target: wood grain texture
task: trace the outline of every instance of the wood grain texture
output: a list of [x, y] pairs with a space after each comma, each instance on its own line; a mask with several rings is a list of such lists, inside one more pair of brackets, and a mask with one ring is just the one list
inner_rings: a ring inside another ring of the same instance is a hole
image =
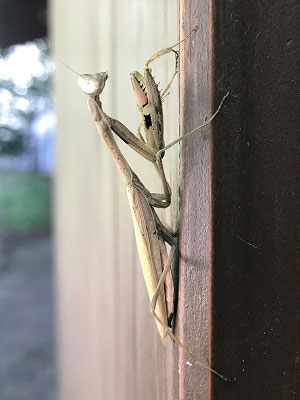
[[[154, 320], [149, 311], [149, 301], [138, 260], [131, 218], [125, 190], [113, 165], [96, 132], [86, 106], [86, 97], [77, 86], [76, 77], [58, 63], [55, 81], [56, 108], [58, 113], [57, 166], [55, 188], [55, 217], [58, 327], [58, 346], [60, 366], [60, 387], [61, 399], [83, 400], [114, 399], [138, 399], [165, 400], [178, 398], [178, 386], [177, 349], [170, 340], [166, 347], [161, 344]], [[102, 97], [104, 109], [108, 114], [117, 118], [135, 132], [139, 122], [130, 82], [129, 73], [134, 70], [142, 70], [144, 61], [156, 51], [177, 42], [177, 10], [175, 1], [108, 1], [62, 1], [52, 0], [51, 5], [51, 33], [56, 59], [62, 59], [73, 68], [82, 73], [109, 71], [109, 79]], [[175, 228], [178, 211], [178, 149], [173, 148], [165, 156], [166, 171], [173, 191], [173, 206], [162, 214], [164, 220]], [[121, 143], [122, 148], [130, 164], [148, 188], [154, 191], [160, 190], [159, 181], [152, 166]], [[165, 102], [166, 144], [178, 136], [178, 89], [175, 84]], [[155, 77], [163, 88], [174, 69], [174, 59], [170, 56], [158, 61], [153, 67]]]
[[195, 349], [199, 357], [211, 359], [213, 367], [232, 379], [228, 384], [213, 376], [210, 384], [204, 371], [196, 371], [181, 361], [183, 371], [180, 377], [180, 399], [298, 399], [300, 391], [299, 382], [299, 225], [299, 151], [300, 147], [299, 122], [299, 21], [300, 7], [297, 1], [275, 1], [271, 3], [233, 1], [233, 2], [212, 1], [210, 5], [198, 0], [181, 1], [182, 26], [186, 34], [195, 25], [200, 26], [195, 41], [188, 42], [182, 60], [184, 66], [182, 80], [183, 130], [188, 132], [216, 109], [225, 93], [229, 90], [230, 96], [212, 125], [210, 140], [195, 135], [183, 144], [183, 170], [181, 218], [181, 244], [183, 256], [181, 275], [181, 336], [191, 350]]
[[[181, 246], [180, 293], [178, 319], [180, 322], [180, 337], [184, 344], [204, 363], [209, 363], [210, 325], [210, 280], [211, 258], [211, 158], [210, 127], [207, 127], [202, 135], [195, 134], [185, 141], [182, 146], [182, 176], [180, 218], [181, 224]], [[211, 97], [210, 45], [210, 1], [181, 1], [181, 26], [183, 30], [182, 37], [198, 25], [198, 29], [184, 45], [184, 50], [181, 54], [181, 97], [182, 133], [188, 132], [204, 122], [211, 114]], [[184, 353], [180, 351], [180, 364], [181, 372], [179, 386], [180, 399], [209, 399], [209, 375], [207, 371], [194, 365], [190, 366]]]
[[230, 2], [214, 1], [214, 102], [216, 107], [223, 91], [229, 90], [231, 94], [220, 118], [214, 122], [213, 179], [214, 222], [213, 325], [213, 359], [216, 366], [235, 380], [226, 386], [214, 379], [213, 399], [298, 399], [300, 395], [299, 332], [300, 314], [299, 277], [299, 229], [300, 225], [299, 202], [300, 195], [299, 184], [300, 116], [299, 112], [300, 56], [299, 24], [300, 10], [299, 1], [277, 1], [270, 2]]

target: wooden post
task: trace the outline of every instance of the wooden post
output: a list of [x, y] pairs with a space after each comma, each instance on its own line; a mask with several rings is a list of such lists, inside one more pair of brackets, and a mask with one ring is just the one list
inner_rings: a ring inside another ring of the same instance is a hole
[[216, 109], [223, 95], [229, 90], [230, 94], [222, 110], [205, 137], [195, 136], [183, 143], [183, 170], [181, 224], [182, 260], [180, 313], [184, 342], [202, 358], [210, 359], [215, 369], [232, 379], [228, 384], [213, 376], [210, 385], [205, 371], [198, 371], [182, 362], [184, 369], [181, 379], [180, 399], [204, 398], [219, 399], [297, 399], [300, 393], [299, 332], [299, 279], [300, 223], [299, 204], [300, 188], [299, 157], [300, 141], [299, 86], [300, 82], [299, 29], [300, 5], [293, 0], [262, 3], [222, 2], [181, 1], [181, 23], [186, 33], [197, 24], [199, 29], [194, 40], [187, 42], [184, 58], [182, 93], [184, 132], [193, 128]]

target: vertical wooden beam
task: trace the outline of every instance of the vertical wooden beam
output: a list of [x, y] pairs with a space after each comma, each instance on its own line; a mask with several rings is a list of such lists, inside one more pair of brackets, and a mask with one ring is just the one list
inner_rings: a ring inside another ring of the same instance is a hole
[[299, 181], [300, 118], [299, 109], [300, 59], [299, 4], [296, 0], [246, 3], [236, 0], [229, 3], [217, 0], [209, 2], [195, 0], [181, 2], [181, 23], [186, 34], [196, 25], [200, 27], [193, 40], [187, 41], [183, 63], [182, 103], [183, 130], [187, 131], [196, 126], [217, 107], [223, 95], [229, 90], [230, 95], [220, 113], [213, 123], [210, 137], [196, 136], [183, 143], [183, 172], [181, 217], [182, 235], [181, 305], [182, 337], [187, 346], [201, 358], [208, 359], [210, 353], [213, 367], [233, 380], [227, 383], [212, 375], [211, 386], [205, 372], [186, 365], [182, 362], [180, 398], [241, 399], [294, 399], [299, 397], [299, 325], [300, 321], [299, 266], [299, 200], [300, 196]]
[[[206, 128], [205, 135], [194, 135], [184, 142], [182, 146], [182, 175], [181, 198], [181, 242], [180, 295], [178, 315], [180, 338], [193, 354], [205, 364], [209, 364], [210, 320], [210, 276], [211, 254], [211, 214], [210, 193], [211, 155], [210, 128]], [[181, 27], [183, 31], [181, 38], [198, 25], [198, 30], [184, 43], [181, 55], [181, 99], [182, 133], [187, 132], [204, 122], [211, 113], [210, 60], [209, 52], [210, 38], [210, 6], [209, 1], [180, 1]], [[191, 366], [184, 353], [180, 350], [180, 367], [181, 371], [179, 386], [180, 399], [207, 399], [209, 395], [209, 373], [204, 369], [195, 365]]]
[[214, 398], [231, 399], [297, 399], [300, 393], [299, 332], [300, 317], [299, 266], [300, 243], [299, 238], [300, 217], [299, 210], [300, 186], [299, 160], [300, 140], [299, 88], [300, 82], [300, 30], [299, 26], [300, 6], [298, 1], [248, 2], [234, 1], [229, 3], [216, 0], [214, 4], [214, 40], [213, 44], [214, 60], [214, 100], [215, 106], [224, 89], [230, 91], [231, 95], [219, 118], [214, 123], [213, 211], [214, 253], [213, 296], [213, 359], [215, 364], [235, 380], [227, 385], [214, 380]]

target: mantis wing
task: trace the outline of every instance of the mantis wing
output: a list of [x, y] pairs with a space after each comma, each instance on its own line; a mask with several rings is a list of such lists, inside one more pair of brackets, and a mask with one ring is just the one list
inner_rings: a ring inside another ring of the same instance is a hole
[[[134, 225], [135, 234], [139, 256], [150, 301], [151, 301], [156, 291], [160, 277], [164, 268], [164, 263], [167, 258], [167, 252], [165, 244], [159, 234], [159, 230], [156, 222], [157, 218], [156, 214], [142, 190], [132, 187], [128, 187], [127, 192]], [[171, 275], [170, 273], [167, 280], [168, 284], [164, 286], [158, 298], [155, 311], [161, 320], [167, 325], [167, 312], [165, 286], [168, 288], [168, 311], [171, 309], [170, 304], [173, 303], [173, 295], [172, 297], [173, 288]], [[165, 345], [167, 338], [167, 334], [165, 330], [157, 320], [157, 326], [162, 341]]]

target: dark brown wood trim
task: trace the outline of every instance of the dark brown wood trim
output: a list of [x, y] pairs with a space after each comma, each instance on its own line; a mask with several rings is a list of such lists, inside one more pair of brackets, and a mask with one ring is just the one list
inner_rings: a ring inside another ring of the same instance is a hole
[[297, 1], [249, 2], [234, 1], [229, 3], [216, 0], [214, 4], [214, 98], [216, 107], [222, 91], [229, 90], [231, 95], [221, 115], [214, 123], [213, 177], [214, 261], [213, 288], [213, 361], [236, 380], [224, 387], [215, 380], [213, 398], [232, 399], [296, 399], [300, 396], [299, 334], [299, 253], [300, 249], [299, 234], [300, 221], [299, 206], [299, 160], [300, 140], [299, 87], [300, 81], [299, 28], [300, 6]]
[[[181, 295], [184, 300], [179, 308], [181, 312], [185, 343], [202, 359], [209, 356], [209, 343], [211, 343], [212, 363], [215, 368], [232, 379], [228, 384], [213, 376], [210, 393], [205, 371], [197, 371], [184, 364], [182, 398], [234, 399], [298, 399], [300, 394], [299, 329], [299, 260], [300, 248], [299, 233], [300, 221], [299, 204], [300, 188], [299, 183], [300, 115], [299, 111], [300, 63], [300, 4], [296, 0], [265, 2], [224, 1], [216, 0], [212, 3], [212, 20], [210, 24], [209, 4], [199, 0], [182, 1], [181, 23], [186, 34], [195, 25], [199, 26], [197, 33], [185, 45], [182, 94], [183, 114], [183, 131], [192, 129], [210, 114], [210, 92], [215, 110], [223, 95], [229, 90], [230, 96], [212, 126], [212, 139], [195, 136], [183, 144], [183, 172], [181, 222], [183, 260], [181, 267]], [[213, 32], [212, 46], [208, 49], [209, 32]], [[211, 52], [211, 65], [207, 51]]]

